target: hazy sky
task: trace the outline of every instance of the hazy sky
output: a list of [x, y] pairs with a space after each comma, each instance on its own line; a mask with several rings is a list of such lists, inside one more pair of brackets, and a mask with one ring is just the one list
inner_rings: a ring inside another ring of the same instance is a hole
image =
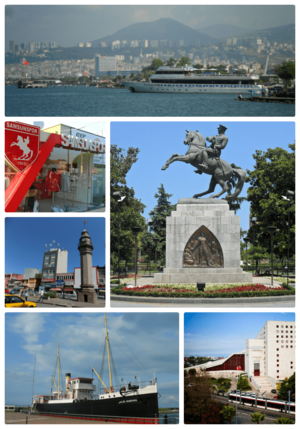
[[[34, 394], [49, 394], [51, 385], [51, 374], [54, 374], [57, 352], [57, 342], [60, 346], [60, 356], [63, 379], [66, 372], [70, 372], [72, 378], [81, 377], [94, 378], [96, 387], [99, 381], [92, 371], [93, 366], [99, 374], [105, 337], [104, 318], [103, 313], [62, 313], [24, 313], [7, 313], [5, 319], [5, 404], [13, 404], [26, 405], [31, 404], [33, 381], [34, 360], [36, 355], [34, 386]], [[140, 376], [140, 381], [149, 381], [153, 376], [157, 377], [158, 391], [161, 396], [159, 403], [160, 407], [178, 407], [179, 385], [179, 346], [178, 331], [179, 317], [177, 313], [107, 313], [107, 319], [110, 342], [115, 365], [120, 383], [122, 377], [128, 382], [135, 382], [134, 375]], [[107, 357], [106, 360], [103, 375], [104, 384], [109, 384]]]
[[240, 313], [236, 312], [234, 313], [185, 313], [184, 324], [184, 355], [188, 356], [192, 355], [226, 357], [233, 353], [238, 353], [245, 349], [247, 339], [255, 339], [261, 329], [267, 321], [277, 320], [278, 321], [295, 321], [295, 313]]
[[197, 6], [186, 5], [182, 6], [138, 6], [118, 5], [102, 6], [96, 5], [82, 6], [76, 5], [68, 6], [48, 5], [44, 6], [7, 5], [5, 9], [6, 16], [5, 20], [6, 50], [10, 39], [17, 43], [52, 41], [65, 46], [74, 46], [79, 42], [87, 42], [110, 35], [119, 30], [135, 23], [153, 21], [162, 18], [171, 18], [198, 30], [214, 24], [229, 24], [253, 30], [268, 28], [295, 23], [295, 7], [288, 5], [277, 6], [273, 5], [269, 6], [250, 5], [242, 6], [233, 5]]

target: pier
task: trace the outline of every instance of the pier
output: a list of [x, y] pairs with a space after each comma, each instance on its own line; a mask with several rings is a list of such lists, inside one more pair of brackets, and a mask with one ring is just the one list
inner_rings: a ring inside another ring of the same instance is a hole
[[235, 100], [240, 101], [257, 102], [266, 103], [280, 103], [291, 104], [295, 104], [295, 98], [287, 97], [270, 97], [255, 96], [251, 97], [247, 97]]

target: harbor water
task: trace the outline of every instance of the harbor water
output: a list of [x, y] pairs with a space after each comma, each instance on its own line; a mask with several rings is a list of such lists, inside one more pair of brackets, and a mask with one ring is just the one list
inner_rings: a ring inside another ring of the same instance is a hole
[[295, 104], [273, 103], [261, 103], [239, 102], [236, 94], [176, 94], [132, 93], [126, 89], [118, 89], [98, 88], [91, 86], [86, 88], [82, 85], [76, 87], [68, 85], [65, 89], [61, 86], [36, 89], [18, 89], [16, 85], [5, 87], [5, 115], [12, 117], [28, 117], [61, 116], [65, 117], [80, 116], [84, 117], [91, 116], [142, 117], [213, 117], [218, 116], [223, 117], [295, 117]]
[[159, 414], [159, 424], [179, 424], [179, 413], [163, 413], [163, 412]]

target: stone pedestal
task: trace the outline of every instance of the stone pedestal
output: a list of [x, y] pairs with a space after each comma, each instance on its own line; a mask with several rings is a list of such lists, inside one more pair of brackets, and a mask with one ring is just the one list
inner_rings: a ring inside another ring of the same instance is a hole
[[240, 217], [235, 215], [234, 211], [230, 211], [227, 201], [215, 199], [179, 199], [176, 210], [171, 213], [171, 217], [167, 217], [166, 228], [166, 267], [163, 273], [155, 274], [154, 283], [195, 283], [199, 282], [210, 283], [252, 283], [252, 274], [243, 271], [240, 266]]
[[86, 302], [96, 304], [97, 302], [97, 294], [94, 288], [86, 287], [81, 287], [80, 290], [77, 290], [77, 301], [80, 302]]

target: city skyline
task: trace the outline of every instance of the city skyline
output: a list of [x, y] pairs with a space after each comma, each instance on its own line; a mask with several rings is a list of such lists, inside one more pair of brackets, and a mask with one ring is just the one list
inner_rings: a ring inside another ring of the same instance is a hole
[[197, 5], [161, 6], [154, 5], [140, 6], [105, 6], [95, 5], [83, 6], [75, 5], [71, 6], [45, 5], [6, 5], [5, 10], [5, 26], [6, 48], [9, 49], [9, 40], [13, 40], [17, 43], [40, 42], [47, 42], [54, 41], [56, 45], [74, 46], [81, 42], [86, 43], [112, 34], [132, 24], [155, 21], [162, 18], [170, 18], [200, 32], [207, 27], [218, 24], [232, 25], [244, 29], [247, 22], [246, 30], [254, 31], [295, 23], [295, 7], [291, 5], [265, 5], [261, 6], [257, 5], [223, 5], [201, 6]]

